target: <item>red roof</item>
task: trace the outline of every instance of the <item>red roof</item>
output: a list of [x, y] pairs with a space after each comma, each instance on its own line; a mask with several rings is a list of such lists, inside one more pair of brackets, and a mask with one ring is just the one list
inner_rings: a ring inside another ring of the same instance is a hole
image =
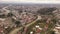
[[39, 29], [38, 28], [36, 32], [39, 33], [42, 31]]

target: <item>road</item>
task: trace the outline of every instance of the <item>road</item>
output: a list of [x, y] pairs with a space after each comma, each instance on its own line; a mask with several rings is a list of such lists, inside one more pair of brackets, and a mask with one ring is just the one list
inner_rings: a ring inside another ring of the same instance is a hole
[[[18, 28], [17, 28], [11, 31], [9, 34], [15, 34], [24, 27], [20, 27]], [[30, 23], [24, 26], [27, 27], [28, 27], [36, 23], [37, 20], [39, 20], [37, 17], [37, 19]]]
[[[24, 27], [18, 27], [20, 28], [16, 28], [9, 33], [10, 34], [15, 34]], [[28, 27], [34, 24], [35, 22], [36, 24], [36, 21], [41, 17], [38, 18], [32, 22], [24, 26], [27, 27]], [[9, 14], [10, 10], [5, 9], [9, 7], [8, 6], [1, 9], [4, 9], [2, 10], [8, 11]], [[6, 14], [7, 14], [7, 13], [6, 12]]]

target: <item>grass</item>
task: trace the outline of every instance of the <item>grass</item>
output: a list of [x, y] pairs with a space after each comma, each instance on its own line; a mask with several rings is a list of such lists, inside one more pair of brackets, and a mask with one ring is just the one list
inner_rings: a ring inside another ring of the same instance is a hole
[[48, 25], [48, 29], [45, 31], [43, 31], [42, 29], [41, 34], [50, 34], [54, 32], [52, 30], [55, 24], [53, 23], [46, 24], [46, 22], [41, 22], [43, 23], [36, 21], [36, 23], [32, 25], [28, 28], [28, 30], [27, 34], [29, 34], [29, 32], [33, 30], [31, 29], [36, 26], [34, 25], [39, 25], [40, 27], [44, 29], [44, 26]]

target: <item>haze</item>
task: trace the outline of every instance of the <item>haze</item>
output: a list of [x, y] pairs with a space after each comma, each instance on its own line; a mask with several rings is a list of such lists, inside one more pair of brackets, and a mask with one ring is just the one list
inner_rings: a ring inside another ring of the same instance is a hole
[[52, 3], [50, 4], [54, 3], [52, 4], [59, 3], [60, 3], [60, 1], [58, 0], [0, 0], [0, 2], [1, 2], [5, 3], [3, 2], [13, 3], [11, 2], [18, 3]]

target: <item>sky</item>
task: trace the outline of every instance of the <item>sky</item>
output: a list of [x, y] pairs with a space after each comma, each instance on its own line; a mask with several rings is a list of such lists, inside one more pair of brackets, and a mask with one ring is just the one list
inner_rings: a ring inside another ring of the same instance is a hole
[[7, 3], [11, 2], [9, 3], [14, 2], [12, 3], [16, 2], [14, 3], [21, 3], [19, 2], [24, 3], [52, 3], [50, 4], [54, 3], [52, 4], [57, 3], [59, 3], [60, 5], [60, 0], [0, 0], [0, 2], [9, 2]]

